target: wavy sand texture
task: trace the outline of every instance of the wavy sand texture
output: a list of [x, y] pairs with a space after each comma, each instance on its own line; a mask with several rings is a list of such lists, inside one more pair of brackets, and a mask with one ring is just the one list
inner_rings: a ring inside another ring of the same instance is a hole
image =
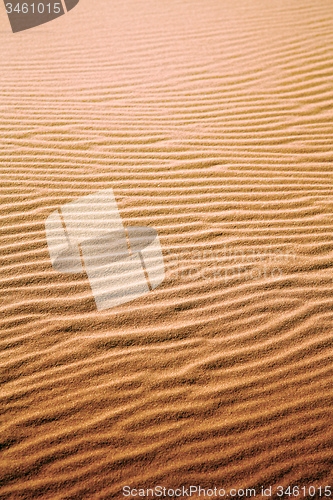
[[[1, 180], [1, 359], [3, 374], [1, 401], [5, 413], [1, 423], [2, 455], [2, 499], [120, 499], [122, 486], [143, 487], [188, 485], [247, 488], [273, 485], [272, 498], [277, 498], [276, 485], [325, 486], [332, 482], [332, 255], [333, 13], [331, 0], [167, 0], [98, 0], [81, 2], [71, 13], [39, 28], [12, 35], [3, 6], [0, 10], [1, 63], [0, 134]], [[124, 225], [154, 226], [158, 231], [167, 270], [164, 283], [146, 296], [113, 309], [97, 312], [85, 274], [61, 275], [52, 269], [47, 248], [44, 221], [58, 206], [107, 187], [113, 188]]]

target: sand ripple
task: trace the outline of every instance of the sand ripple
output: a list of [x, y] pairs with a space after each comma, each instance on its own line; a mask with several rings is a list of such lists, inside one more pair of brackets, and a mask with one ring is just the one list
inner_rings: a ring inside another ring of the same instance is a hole
[[[324, 486], [332, 482], [332, 416], [333, 218], [332, 153], [333, 57], [332, 6], [329, 0], [230, 1], [172, 0], [167, 2], [95, 1], [93, 5], [82, 1], [70, 14], [37, 29], [12, 35], [1, 7], [0, 187], [2, 235], [0, 241], [2, 408], [2, 499], [120, 499], [122, 486], [142, 487], [192, 485], [245, 488], [275, 485]], [[58, 206], [101, 189], [113, 188], [124, 224], [152, 226], [158, 230], [166, 266], [166, 278], [162, 285], [146, 296], [110, 310], [97, 312], [86, 275], [60, 275], [51, 268], [43, 222]]]

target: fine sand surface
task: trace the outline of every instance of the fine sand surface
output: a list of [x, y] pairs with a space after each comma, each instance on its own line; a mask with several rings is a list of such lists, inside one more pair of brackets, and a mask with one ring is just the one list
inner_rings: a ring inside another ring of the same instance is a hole
[[[2, 409], [1, 498], [14, 500], [121, 499], [123, 486], [147, 488], [199, 485], [203, 488], [256, 488], [259, 499], [262, 486], [272, 486], [272, 498], [277, 498], [277, 485], [306, 487], [300, 498], [320, 498], [319, 490], [311, 497], [308, 487], [332, 485], [332, 466], [333, 172], [333, 6], [331, 0], [83, 0], [68, 15], [34, 29], [12, 35], [2, 2], [0, 6], [1, 71], [0, 76], [1, 239], [0, 246]], [[50, 264], [44, 225], [47, 216], [61, 205], [108, 187], [113, 189], [124, 225], [152, 226], [158, 230], [166, 268], [165, 282], [146, 296], [108, 310], [97, 312], [86, 274], [58, 274]]]

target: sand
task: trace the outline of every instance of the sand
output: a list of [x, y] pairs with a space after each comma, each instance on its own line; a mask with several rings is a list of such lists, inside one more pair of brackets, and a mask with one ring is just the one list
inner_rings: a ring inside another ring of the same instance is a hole
[[[272, 487], [271, 498], [279, 498], [277, 486], [305, 488], [298, 498], [322, 498], [319, 488], [332, 484], [332, 285], [333, 175], [332, 170], [333, 66], [333, 13], [331, 0], [191, 0], [101, 0], [83, 1], [69, 13], [45, 25], [12, 35], [3, 4], [0, 8], [1, 69], [0, 76], [1, 239], [0, 248], [2, 407], [1, 499], [117, 499], [125, 498], [123, 488], [185, 487], [222, 488], [231, 497], [230, 489], [256, 488], [256, 497], [261, 498], [261, 487]], [[103, 311], [97, 311], [86, 274], [63, 275], [52, 269], [46, 241], [45, 220], [59, 206], [102, 189], [113, 188], [123, 224], [156, 227], [163, 251], [167, 277], [157, 289], [131, 302]], [[193, 492], [191, 499], [208, 498], [198, 494]]]

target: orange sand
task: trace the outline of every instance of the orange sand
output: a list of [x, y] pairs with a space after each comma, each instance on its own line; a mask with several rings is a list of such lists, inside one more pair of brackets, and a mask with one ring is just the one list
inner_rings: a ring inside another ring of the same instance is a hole
[[[2, 498], [15, 500], [122, 499], [122, 487], [183, 486], [254, 488], [282, 485], [321, 486], [332, 484], [332, 341], [333, 176], [332, 171], [333, 65], [333, 12], [331, 0], [154, 0], [82, 0], [72, 12], [48, 24], [12, 35], [4, 6], [0, 5], [1, 70], [0, 75], [1, 240], [0, 245], [2, 408]], [[113, 188], [124, 224], [151, 226], [157, 228], [167, 266], [165, 282], [145, 297], [104, 312], [97, 312], [86, 275], [60, 275], [51, 268], [43, 222], [60, 205], [105, 188]]]

